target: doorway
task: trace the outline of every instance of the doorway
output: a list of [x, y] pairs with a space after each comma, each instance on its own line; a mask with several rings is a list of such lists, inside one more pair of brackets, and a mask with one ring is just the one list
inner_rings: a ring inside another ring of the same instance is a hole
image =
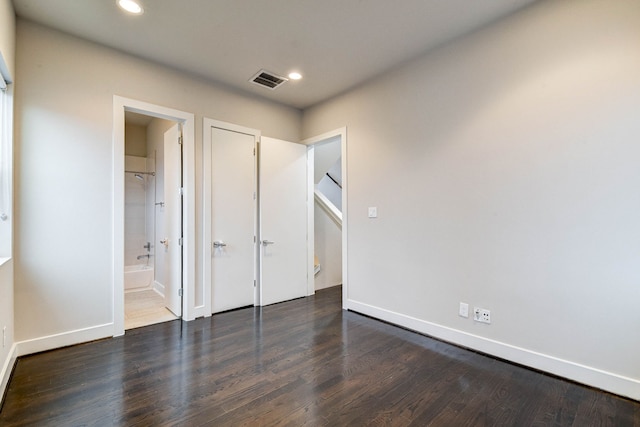
[[[114, 336], [123, 335], [125, 330], [125, 289], [128, 293], [149, 291], [157, 296], [162, 293], [162, 308], [167, 307], [173, 318], [180, 317], [191, 321], [197, 314], [195, 290], [192, 279], [195, 272], [192, 263], [195, 251], [194, 238], [195, 208], [194, 191], [194, 118], [192, 114], [121, 97], [114, 96], [114, 203], [113, 280]], [[126, 266], [146, 271], [147, 277], [137, 284], [125, 283], [125, 264], [134, 263]], [[145, 141], [133, 141], [128, 148], [126, 135], [127, 123], [131, 134], [145, 135]], [[127, 185], [133, 190], [133, 197], [127, 197]], [[134, 290], [136, 286], [144, 289]]]
[[310, 199], [314, 206], [309, 208], [310, 235], [310, 248], [313, 254], [313, 262], [308, 262], [313, 266], [308, 273], [309, 277], [313, 277], [313, 291], [335, 286], [342, 285], [343, 308], [347, 308], [348, 297], [347, 252], [347, 153], [346, 128], [341, 128], [303, 141], [309, 147], [310, 193], [314, 195]]
[[131, 112], [125, 112], [125, 265], [124, 270], [125, 330], [181, 318], [181, 301], [175, 288], [180, 284], [181, 262], [178, 245], [173, 243], [180, 237], [181, 217], [181, 204], [177, 192], [181, 184], [181, 153], [179, 147], [180, 124], [174, 121]]

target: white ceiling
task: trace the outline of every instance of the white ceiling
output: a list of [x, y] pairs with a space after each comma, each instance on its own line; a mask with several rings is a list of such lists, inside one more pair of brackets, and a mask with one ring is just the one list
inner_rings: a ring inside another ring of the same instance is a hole
[[[452, 39], [475, 30], [535, 1], [531, 0], [183, 0], [141, 0], [146, 13], [137, 17], [124, 14], [116, 5], [116, 0], [13, 0], [17, 16], [99, 43], [247, 92], [299, 108], [305, 108], [332, 97]], [[262, 68], [283, 76], [295, 69], [305, 75], [301, 81], [290, 81], [273, 91], [252, 84], [247, 81]]]

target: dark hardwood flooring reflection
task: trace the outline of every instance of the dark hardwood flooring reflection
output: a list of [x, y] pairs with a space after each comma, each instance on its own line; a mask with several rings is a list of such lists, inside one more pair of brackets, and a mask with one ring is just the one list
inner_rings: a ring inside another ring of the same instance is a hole
[[124, 336], [19, 358], [0, 415], [1, 426], [79, 426], [83, 425], [112, 426], [284, 425], [343, 426], [395, 425], [402, 426], [640, 426], [640, 403], [584, 387], [494, 359], [340, 309], [340, 287], [320, 291], [314, 296], [262, 308], [248, 308], [186, 323], [175, 321], [132, 330]]

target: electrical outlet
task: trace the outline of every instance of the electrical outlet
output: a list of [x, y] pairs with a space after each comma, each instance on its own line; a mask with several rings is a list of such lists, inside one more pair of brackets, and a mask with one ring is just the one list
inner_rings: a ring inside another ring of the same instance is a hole
[[466, 318], [470, 317], [469, 316], [469, 305], [466, 303], [460, 302], [459, 307], [459, 316]]
[[484, 309], [478, 307], [474, 307], [474, 321], [490, 324], [491, 323], [491, 319], [490, 310]]

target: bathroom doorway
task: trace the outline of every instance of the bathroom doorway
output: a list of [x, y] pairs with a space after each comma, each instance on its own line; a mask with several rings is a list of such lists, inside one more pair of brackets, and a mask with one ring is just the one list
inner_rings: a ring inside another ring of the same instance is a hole
[[[193, 320], [198, 314], [198, 304], [202, 297], [194, 284], [195, 270], [195, 153], [194, 114], [115, 95], [113, 107], [113, 171], [113, 337], [125, 334], [125, 261], [134, 262], [134, 270], [153, 270], [152, 284], [146, 286], [157, 294], [164, 292], [164, 306], [169, 308], [176, 319]], [[144, 226], [138, 226], [139, 236], [138, 244], [133, 243], [132, 252], [125, 256], [126, 225], [125, 186], [127, 175], [144, 186], [144, 207], [138, 205], [138, 212], [145, 212]], [[125, 115], [129, 116], [129, 125], [140, 119], [147, 127], [147, 133], [151, 133], [153, 124], [157, 125], [155, 130], [159, 135], [164, 132], [162, 145], [159, 141], [138, 143], [138, 151], [133, 146], [135, 157], [145, 157], [136, 164], [127, 166], [145, 166], [144, 171], [125, 168], [125, 129], [127, 122]], [[165, 228], [161, 227], [160, 208], [164, 208]], [[150, 202], [153, 196], [154, 215], [146, 214], [152, 208]], [[148, 221], [147, 217], [153, 218], [153, 228]], [[165, 268], [171, 271], [162, 277]], [[160, 163], [161, 151], [163, 159]], [[144, 241], [139, 239], [144, 235]]]
[[124, 274], [125, 330], [176, 319], [181, 316], [181, 304], [168, 297], [169, 291], [167, 284], [171, 282], [175, 267], [166, 259], [170, 257], [169, 226], [177, 208], [166, 201], [169, 191], [165, 183], [168, 174], [180, 174], [180, 154], [176, 155], [175, 151], [167, 153], [165, 149], [165, 138], [178, 138], [172, 134], [177, 133], [178, 124], [174, 121], [132, 112], [125, 112], [125, 173]]

